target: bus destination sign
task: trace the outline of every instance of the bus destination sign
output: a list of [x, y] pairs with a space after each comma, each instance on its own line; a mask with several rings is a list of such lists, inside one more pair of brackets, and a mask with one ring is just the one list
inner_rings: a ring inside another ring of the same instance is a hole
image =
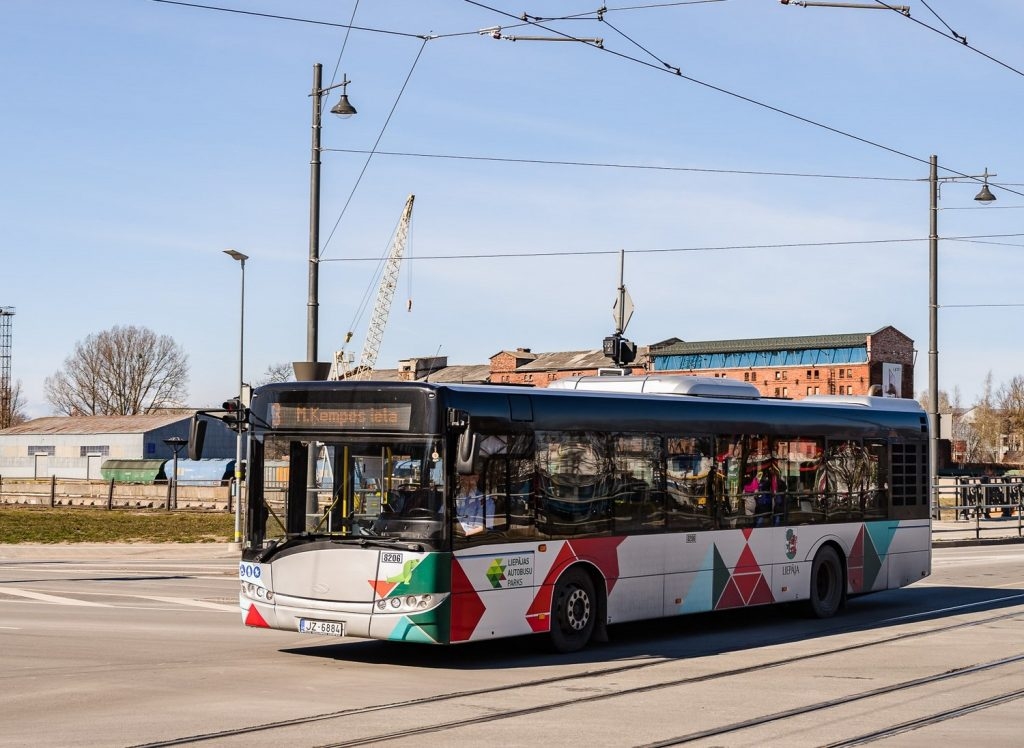
[[408, 403], [377, 403], [373, 404], [327, 403], [297, 405], [274, 403], [271, 406], [271, 427], [276, 428], [316, 428], [393, 431], [407, 431], [410, 425], [412, 405]]

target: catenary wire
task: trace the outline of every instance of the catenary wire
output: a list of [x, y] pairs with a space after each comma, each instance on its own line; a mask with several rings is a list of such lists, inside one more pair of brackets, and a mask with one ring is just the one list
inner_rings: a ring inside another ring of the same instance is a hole
[[[944, 32], [940, 29], [930, 25], [918, 19], [908, 16], [902, 17], [938, 34], [943, 37], [957, 42], [962, 46], [983, 57], [1018, 75], [1024, 77], [1024, 72], [1017, 68], [969, 44], [965, 36], [960, 35], [951, 29], [952, 36]], [[881, 0], [874, 0], [877, 4], [894, 11], [898, 12], [898, 9]], [[940, 18], [944, 25], [946, 25], [944, 21]]]
[[329, 235], [318, 252], [321, 262], [323, 259], [323, 251], [327, 248], [348, 208], [358, 187], [383, 136], [405, 91], [430, 37], [424, 37], [420, 48], [386, 119], [379, 132], [373, 147], [369, 153], [357, 178], [339, 214]]
[[322, 21], [298, 17], [252, 11], [198, 3], [186, 2], [182, 0], [150, 0], [153, 2], [184, 7], [265, 18], [269, 19], [340, 28], [349, 28], [353, 30], [412, 38], [424, 38], [424, 35], [377, 28], [353, 26], [334, 22]]
[[[414, 260], [455, 260], [509, 258], [587, 256], [619, 254], [621, 252], [628, 254], [641, 254], [726, 251], [731, 250], [801, 248], [911, 243], [927, 241], [927, 237], [897, 238], [866, 240], [823, 241], [762, 244], [728, 245], [692, 247], [595, 250], [546, 251], [514, 253], [491, 253], [444, 255], [418, 255]], [[940, 237], [945, 240], [962, 241], [989, 238], [1023, 237], [1024, 233], [1014, 233], [957, 237]], [[346, 257], [323, 260], [333, 262], [379, 262], [380, 257]]]
[[[861, 175], [851, 175], [805, 172], [789, 172], [670, 166], [565, 160], [480, 156], [470, 155], [376, 150], [375, 155], [382, 156], [409, 157], [522, 164], [590, 167], [620, 169], [743, 175], [830, 179], [905, 182], [922, 182], [920, 177], [892, 177]], [[364, 154], [370, 152], [365, 149], [341, 148], [322, 148], [323, 151], [332, 152]]]
[[[666, 72], [689, 82], [795, 120], [914, 161], [924, 165], [930, 165], [929, 160], [853, 133], [795, 113], [708, 82], [683, 74], [679, 69], [668, 66], [660, 66], [619, 51], [600, 46], [588, 44], [594, 49], [660, 72]], [[464, 2], [506, 17], [517, 18], [509, 13], [476, 0], [463, 0]], [[575, 39], [575, 37], [540, 23], [533, 23], [539, 28], [567, 39]], [[943, 170], [960, 177], [981, 183], [983, 179], [943, 166]], [[989, 185], [1024, 197], [1024, 192], [1019, 192], [990, 181]]]

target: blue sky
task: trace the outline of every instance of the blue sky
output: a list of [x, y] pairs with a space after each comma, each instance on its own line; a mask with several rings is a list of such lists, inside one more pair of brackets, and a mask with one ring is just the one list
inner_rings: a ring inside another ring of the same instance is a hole
[[[1020, 48], [1024, 6], [1015, 0], [910, 2], [911, 19], [891, 11], [785, 6], [774, 0], [609, 5], [602, 23], [584, 2], [293, 1], [227, 0], [217, 6], [315, 23], [143, 0], [6, 0], [0, 10], [0, 82], [3, 94], [0, 306], [14, 306], [12, 380], [20, 381], [31, 417], [50, 414], [42, 386], [84, 337], [117, 325], [138, 324], [174, 338], [190, 356], [189, 405], [210, 407], [231, 395], [237, 384], [239, 272], [226, 247], [247, 253], [244, 378], [256, 381], [271, 364], [305, 359], [312, 67], [323, 62], [325, 86], [346, 73], [357, 115], [346, 121], [324, 114], [319, 346], [324, 360], [355, 330], [350, 349], [358, 356], [370, 318], [360, 311], [408, 194], [416, 194], [412, 234], [377, 366], [439, 352], [455, 364], [483, 363], [501, 349], [570, 350], [597, 348], [611, 331], [621, 248], [635, 312], [626, 334], [637, 343], [872, 331], [891, 323], [916, 341], [916, 391], [927, 388], [928, 312], [928, 157], [961, 174], [996, 173], [991, 182], [1024, 192], [1024, 152], [1019, 148], [1024, 61]], [[943, 183], [939, 216], [940, 387], [973, 402], [990, 370], [996, 385], [1024, 372], [1020, 298], [1024, 236], [965, 242], [948, 238], [1020, 233], [1024, 197], [995, 188], [998, 202], [981, 210], [975, 183]], [[605, 50], [583, 43], [497, 40], [476, 31], [498, 25], [505, 35], [603, 37]], [[523, 11], [542, 18], [586, 13], [587, 18], [521, 26]], [[969, 48], [922, 25], [946, 31], [943, 21], [968, 39]], [[630, 165], [660, 169], [555, 165], [544, 161]]]

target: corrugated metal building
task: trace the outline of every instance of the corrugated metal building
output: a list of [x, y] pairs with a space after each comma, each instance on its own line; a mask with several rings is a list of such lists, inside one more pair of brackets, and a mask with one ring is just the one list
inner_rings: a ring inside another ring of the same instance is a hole
[[[183, 413], [129, 416], [58, 416], [39, 418], [0, 431], [0, 476], [7, 478], [101, 478], [100, 465], [107, 459], [171, 459], [174, 451], [163, 441], [174, 436], [187, 440], [192, 411]], [[234, 458], [236, 446], [236, 434], [218, 420], [210, 419], [204, 443], [204, 456], [215, 458]]]

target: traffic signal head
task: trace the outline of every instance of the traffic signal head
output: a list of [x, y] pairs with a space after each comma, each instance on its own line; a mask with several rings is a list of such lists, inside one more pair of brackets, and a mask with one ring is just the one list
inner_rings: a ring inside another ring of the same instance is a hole
[[247, 410], [243, 405], [239, 398], [232, 398], [222, 403], [222, 408], [226, 414], [220, 418], [229, 425], [236, 427], [245, 422], [247, 418]]

